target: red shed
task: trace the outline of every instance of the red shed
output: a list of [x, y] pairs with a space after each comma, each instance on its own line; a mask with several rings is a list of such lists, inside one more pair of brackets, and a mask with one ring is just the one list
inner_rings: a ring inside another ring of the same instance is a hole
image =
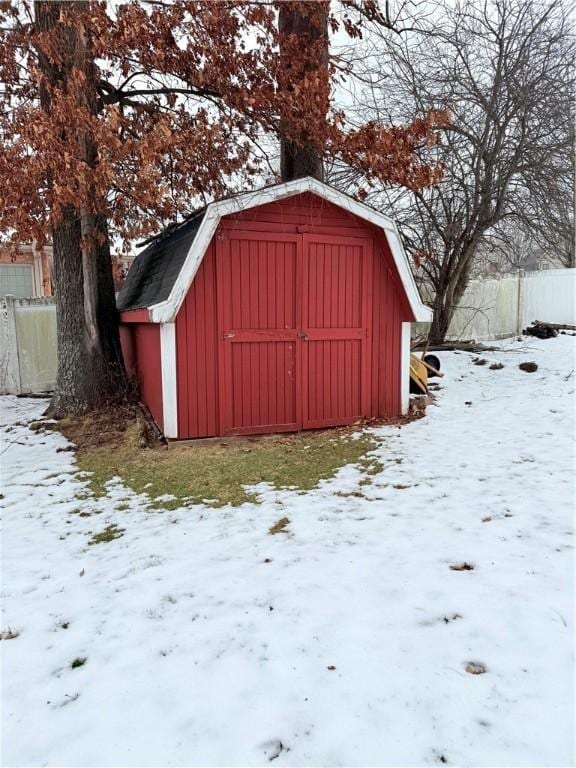
[[223, 435], [291, 431], [349, 424], [362, 418], [389, 417], [405, 412], [408, 406], [410, 322], [430, 320], [430, 310], [422, 304], [396, 227], [390, 218], [310, 177], [211, 203], [204, 210], [158, 236], [135, 259], [118, 298], [126, 362], [138, 377], [142, 398], [167, 437], [183, 439]]

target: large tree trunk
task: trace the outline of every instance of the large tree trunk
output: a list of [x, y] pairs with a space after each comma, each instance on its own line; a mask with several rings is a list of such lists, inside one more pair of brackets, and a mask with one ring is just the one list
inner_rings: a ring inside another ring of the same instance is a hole
[[286, 125], [280, 125], [281, 141], [281, 179], [286, 181], [305, 176], [311, 176], [320, 180], [324, 180], [324, 169], [321, 144], [316, 139], [323, 134], [321, 121], [325, 122], [329, 107], [328, 63], [329, 51], [328, 24], [329, 0], [318, 0], [312, 3], [293, 2], [289, 0], [283, 0], [279, 5], [279, 32], [281, 73], [280, 84], [293, 98], [294, 88], [298, 87], [298, 94], [308, 105], [301, 110], [304, 114], [312, 99], [318, 114], [314, 124], [302, 125], [299, 135], [295, 135], [293, 130], [288, 132]]
[[103, 339], [102, 345], [95, 345], [87, 329], [81, 239], [81, 226], [78, 212], [72, 207], [64, 211], [62, 220], [53, 230], [54, 282], [56, 303], [58, 360], [56, 389], [48, 413], [55, 417], [80, 414], [103, 407], [119, 399], [122, 395], [122, 362], [118, 346], [114, 350], [114, 339], [119, 337], [114, 307], [112, 312], [104, 312], [104, 302], [98, 302], [98, 336]]
[[98, 244], [93, 253], [94, 269], [92, 291], [87, 291], [85, 261], [86, 247], [82, 247], [82, 227], [78, 211], [70, 207], [53, 231], [54, 281], [56, 305], [58, 358], [56, 387], [48, 413], [54, 417], [77, 415], [105, 407], [123, 400], [128, 392], [120, 344], [109, 248], [107, 240]]
[[[92, 213], [103, 205], [94, 192], [81, 210], [69, 205], [53, 232], [54, 284], [57, 315], [58, 364], [56, 388], [49, 411], [55, 417], [81, 414], [118, 402], [126, 395], [127, 384], [121, 351], [106, 217], [101, 213]], [[64, 87], [75, 67], [83, 70], [88, 80], [81, 103], [96, 115], [95, 82], [95, 69], [90, 57], [89, 45], [81, 28], [63, 24], [60, 15], [63, 5], [70, 9], [70, 3], [37, 1], [35, 5], [35, 17], [37, 28], [42, 31], [58, 30], [62, 59], [56, 64], [40, 53], [39, 60], [41, 71], [50, 86]], [[97, 162], [97, 150], [90, 136], [62, 136], [67, 141], [77, 143], [85, 162], [93, 168]], [[49, 113], [51, 108], [50, 90], [41, 86], [41, 106]], [[84, 2], [76, 2], [78, 8], [86, 7]]]

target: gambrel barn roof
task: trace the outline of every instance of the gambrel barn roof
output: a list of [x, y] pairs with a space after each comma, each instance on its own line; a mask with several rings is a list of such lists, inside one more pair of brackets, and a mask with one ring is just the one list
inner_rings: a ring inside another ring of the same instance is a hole
[[118, 308], [122, 311], [149, 308], [151, 322], [173, 322], [188, 291], [222, 217], [252, 208], [308, 192], [336, 205], [383, 230], [409, 303], [416, 321], [431, 321], [431, 311], [421, 300], [397, 227], [391, 218], [318, 180], [306, 177], [213, 202], [181, 224], [170, 228], [156, 238], [136, 257], [118, 297]]

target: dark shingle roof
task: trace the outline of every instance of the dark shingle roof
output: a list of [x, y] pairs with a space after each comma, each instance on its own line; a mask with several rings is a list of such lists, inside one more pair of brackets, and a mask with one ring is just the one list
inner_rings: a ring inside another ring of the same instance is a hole
[[203, 210], [181, 224], [171, 227], [153, 240], [147, 248], [137, 255], [129, 270], [117, 298], [117, 309], [124, 311], [147, 307], [167, 299], [178, 276], [204, 217], [205, 211]]

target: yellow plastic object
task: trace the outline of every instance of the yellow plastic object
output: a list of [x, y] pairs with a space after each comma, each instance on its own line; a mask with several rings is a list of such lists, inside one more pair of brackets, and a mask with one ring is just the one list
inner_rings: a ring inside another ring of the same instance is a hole
[[424, 394], [428, 394], [428, 388], [427, 384], [428, 380], [428, 370], [420, 358], [413, 354], [410, 354], [410, 378], [417, 390]]

